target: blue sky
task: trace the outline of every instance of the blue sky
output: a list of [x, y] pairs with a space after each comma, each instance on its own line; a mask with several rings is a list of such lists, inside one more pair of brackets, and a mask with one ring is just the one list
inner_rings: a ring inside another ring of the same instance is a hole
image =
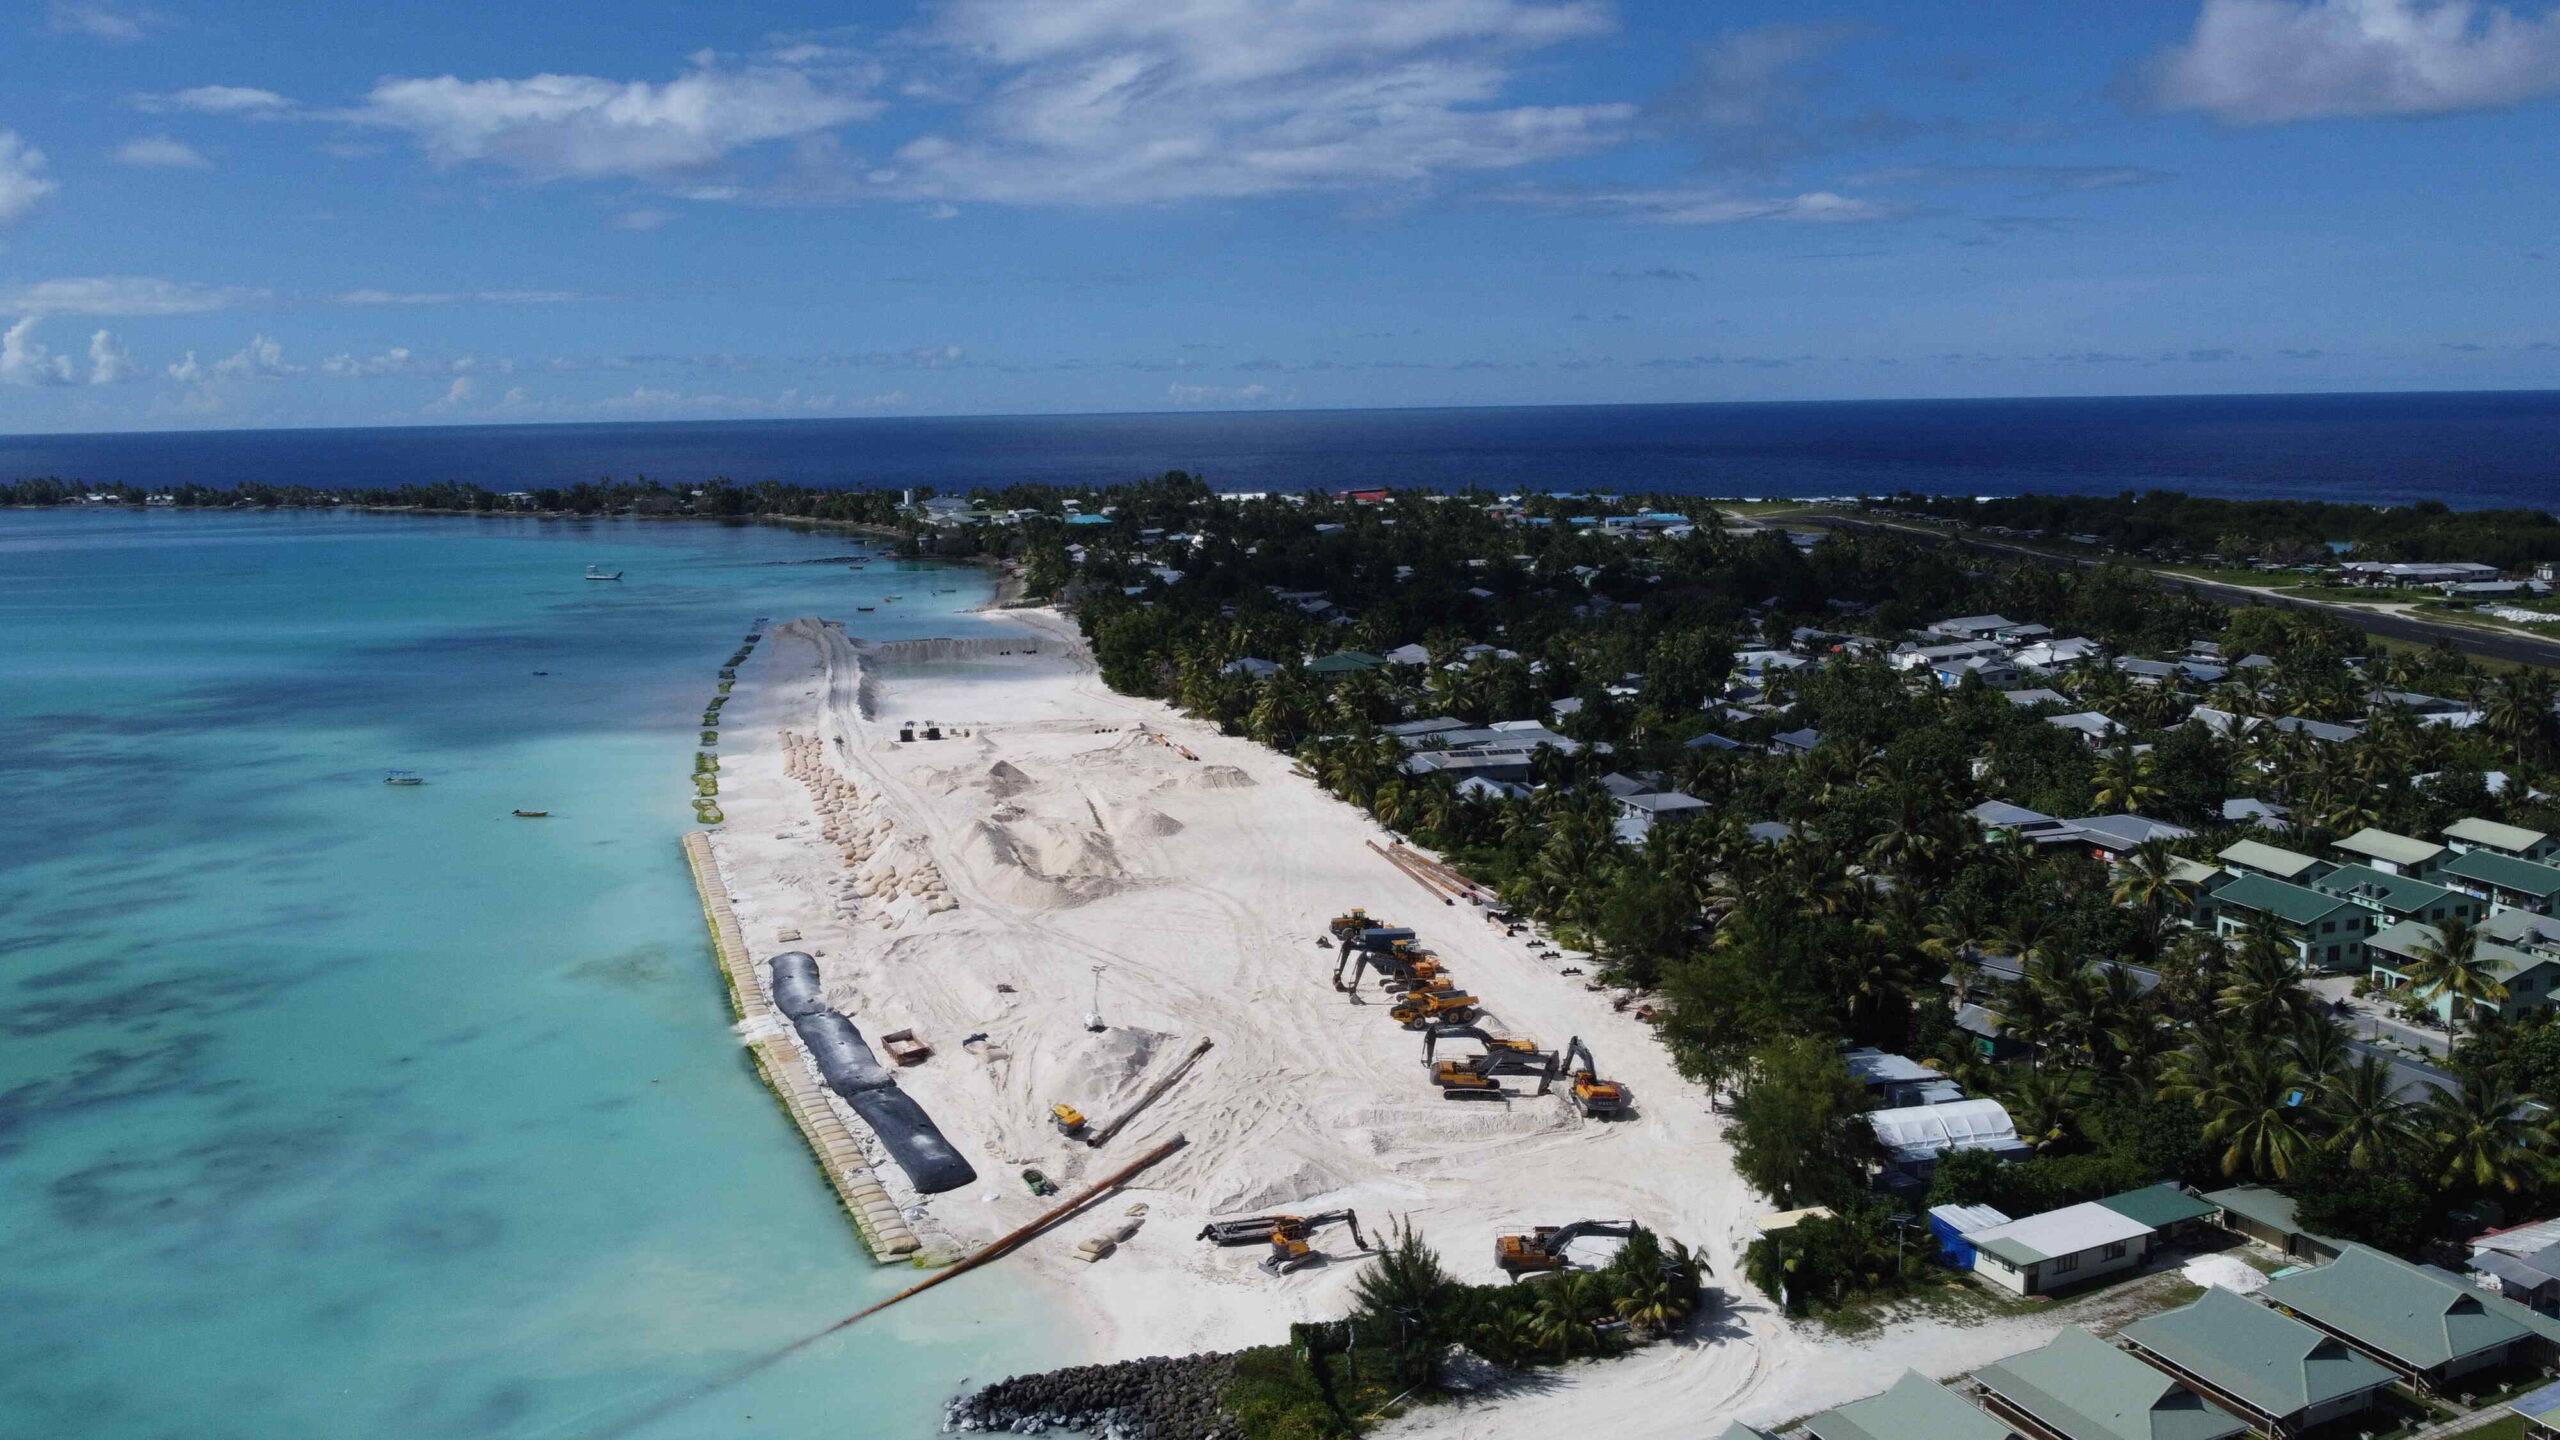
[[134, 0], [22, 0], [0, 12], [0, 431], [1228, 408], [2555, 386], [2560, 380], [2553, 96], [2560, 93], [2560, 13], [2418, 0], [2138, 0], [2124, 4], [1653, 3], [1649, 0], [938, 0], [917, 6], [557, 0], [507, 7]]

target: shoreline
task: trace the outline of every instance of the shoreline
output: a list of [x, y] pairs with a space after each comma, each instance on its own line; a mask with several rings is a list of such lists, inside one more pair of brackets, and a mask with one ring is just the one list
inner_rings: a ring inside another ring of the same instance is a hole
[[[2037, 1344], [2061, 1319], [1959, 1327], [1918, 1320], [1864, 1345], [1777, 1318], [1738, 1279], [1751, 1217], [1768, 1208], [1737, 1177], [1705, 1091], [1679, 1076], [1650, 1030], [1466, 905], [1445, 905], [1368, 843], [1392, 838], [1299, 775], [1292, 759], [1103, 684], [1070, 620], [1049, 609], [956, 614], [947, 645], [906, 641], [883, 657], [835, 627], [803, 619], [775, 625], [732, 691], [721, 794], [731, 820], [711, 839], [749, 944], [805, 949], [818, 958], [826, 998], [873, 1035], [911, 1028], [936, 1054], [898, 1076], [980, 1173], [975, 1185], [906, 1204], [920, 1231], [967, 1252], [1039, 1213], [1024, 1168], [1069, 1191], [1177, 1132], [1193, 1143], [1118, 1198], [1003, 1260], [1006, 1283], [1083, 1342], [1083, 1363], [1232, 1350], [1284, 1341], [1287, 1323], [1345, 1314], [1366, 1260], [1339, 1228], [1315, 1237], [1326, 1262], [1270, 1279], [1249, 1254], [1201, 1244], [1192, 1234], [1213, 1217], [1352, 1208], [1372, 1237], [1400, 1217], [1420, 1228], [1460, 1279], [1491, 1280], [1494, 1235], [1589, 1217], [1632, 1218], [1697, 1246], [1730, 1303], [1703, 1313], [1686, 1334], [1626, 1358], [1554, 1372], [1548, 1392], [1427, 1410], [1395, 1423], [1396, 1435], [1495, 1440], [1601, 1417], [1608, 1433], [1670, 1439], [1727, 1416], [1766, 1423], [1871, 1393], [1879, 1364], [1953, 1373]], [[1553, 1047], [1582, 1036], [1636, 1098], [1631, 1120], [1583, 1120], [1552, 1096], [1453, 1106], [1419, 1072], [1419, 1038], [1330, 986], [1331, 953], [1315, 946], [1328, 917], [1356, 905], [1417, 930], [1505, 1030]], [[1048, 1106], [1070, 1102], [1100, 1123], [1121, 1113], [1203, 1038], [1215, 1046], [1103, 1150], [1070, 1143], [1049, 1125]], [[828, 816], [790, 765], [815, 755], [855, 798]], [[947, 738], [901, 742], [900, 723], [931, 716]]]

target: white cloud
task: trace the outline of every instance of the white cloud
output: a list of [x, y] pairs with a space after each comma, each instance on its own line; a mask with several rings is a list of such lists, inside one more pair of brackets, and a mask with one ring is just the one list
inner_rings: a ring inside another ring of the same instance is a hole
[[2260, 125], [2336, 117], [2419, 116], [2510, 105], [2560, 91], [2560, 10], [2529, 16], [2467, 0], [2205, 0], [2190, 40], [2155, 57], [2145, 75], [2148, 98], [2161, 109], [2202, 111], [2232, 125]]
[[48, 27], [53, 33], [79, 35], [95, 39], [123, 42], [139, 41], [168, 22], [157, 12], [145, 9], [128, 9], [98, 0], [54, 0], [49, 9]]
[[513, 305], [572, 303], [594, 298], [582, 292], [548, 290], [399, 291], [366, 286], [329, 297], [337, 303], [364, 306], [403, 306], [436, 305], [470, 302]]
[[1791, 196], [1748, 196], [1715, 189], [1663, 189], [1584, 193], [1539, 189], [1514, 190], [1499, 197], [1508, 201], [1559, 210], [1585, 210], [1658, 224], [1705, 225], [1759, 221], [1785, 223], [1858, 223], [1896, 218], [1902, 212], [1886, 204], [1825, 191], [1807, 192]]
[[355, 305], [380, 306], [449, 304], [460, 297], [450, 292], [394, 291], [368, 287], [345, 292], [333, 297], [337, 303]]
[[210, 168], [208, 160], [191, 146], [169, 136], [141, 136], [125, 142], [114, 154], [115, 161], [126, 165], [149, 168]]
[[23, 386], [46, 386], [73, 385], [79, 383], [72, 359], [67, 356], [55, 356], [33, 336], [41, 316], [27, 315], [0, 334], [0, 384]]
[[622, 177], [665, 179], [699, 171], [748, 146], [808, 135], [879, 113], [881, 104], [864, 93], [875, 78], [868, 70], [765, 64], [725, 69], [710, 55], [698, 55], [688, 71], [665, 84], [546, 73], [523, 79], [395, 78], [382, 80], [346, 119], [407, 133], [439, 167], [489, 161], [535, 179]]
[[476, 391], [476, 382], [467, 376], [454, 379], [443, 396], [427, 404], [426, 409], [430, 412], [455, 410], [464, 406], [473, 398]]
[[[217, 378], [238, 378], [273, 380], [303, 373], [304, 367], [291, 364], [285, 360], [281, 343], [269, 336], [261, 333], [253, 336], [246, 348], [210, 366], [210, 374]], [[194, 369], [194, 356], [190, 351], [185, 365]]]
[[274, 91], [254, 87], [207, 85], [182, 90], [165, 96], [140, 96], [135, 103], [145, 110], [176, 110], [251, 118], [280, 118], [294, 113], [296, 108], [290, 99]]
[[930, 134], [906, 145], [885, 165], [837, 168], [837, 192], [929, 201], [980, 200], [1040, 204], [1109, 204], [1424, 183], [1442, 174], [1517, 166], [1590, 149], [1615, 139], [1635, 110], [1626, 104], [1503, 107], [1498, 103], [1524, 52], [1605, 33], [1611, 24], [1601, 5], [1540, 0], [1303, 0], [1281, 7], [1255, 0], [952, 0], [931, 37], [974, 71], [984, 93], [953, 134]]
[[911, 396], [903, 390], [863, 396], [841, 396], [833, 393], [808, 394], [793, 386], [770, 397], [709, 393], [695, 394], [641, 386], [626, 395], [611, 396], [578, 407], [525, 401], [520, 390], [511, 391], [502, 406], [509, 409], [578, 409], [611, 414], [774, 415], [871, 412], [901, 408], [911, 403]]
[[153, 316], [206, 313], [262, 297], [268, 292], [240, 287], [207, 286], [147, 277], [107, 276], [58, 279], [0, 288], [0, 311], [94, 315]]
[[1236, 387], [1221, 387], [1173, 383], [1168, 386], [1167, 397], [1173, 404], [1186, 406], [1209, 404], [1253, 404], [1274, 398], [1270, 388], [1259, 383]]
[[132, 362], [130, 355], [109, 331], [102, 328], [92, 334], [89, 344], [90, 368], [89, 383], [93, 385], [115, 384], [139, 378], [141, 372]]
[[25, 143], [14, 130], [0, 129], [0, 225], [6, 225], [24, 217], [38, 203], [57, 189], [56, 183], [45, 177], [46, 159], [42, 152]]
[[653, 207], [641, 207], [617, 215], [612, 223], [618, 228], [636, 231], [651, 231], [662, 227], [673, 217], [671, 212]]

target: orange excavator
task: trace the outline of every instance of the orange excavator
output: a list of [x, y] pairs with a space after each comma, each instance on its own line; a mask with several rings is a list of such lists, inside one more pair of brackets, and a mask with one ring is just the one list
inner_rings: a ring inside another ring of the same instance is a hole
[[1588, 1047], [1576, 1036], [1571, 1039], [1562, 1062], [1563, 1073], [1569, 1078], [1567, 1097], [1585, 1117], [1607, 1119], [1622, 1118], [1630, 1108], [1630, 1093], [1623, 1084], [1599, 1078], [1595, 1061]]
[[1497, 1266], [1515, 1281], [1525, 1274], [1556, 1272], [1571, 1268], [1567, 1252], [1573, 1241], [1584, 1236], [1631, 1237], [1636, 1226], [1630, 1221], [1582, 1220], [1560, 1227], [1538, 1226], [1529, 1234], [1507, 1234], [1496, 1237], [1495, 1258]]
[[1336, 991], [1356, 993], [1365, 971], [1374, 968], [1383, 978], [1394, 979], [1398, 968], [1409, 967], [1410, 961], [1398, 955], [1398, 946], [1410, 946], [1415, 932], [1401, 927], [1366, 927], [1341, 934], [1333, 984]]
[[1314, 1231], [1336, 1223], [1347, 1225], [1357, 1248], [1365, 1254], [1370, 1249], [1360, 1229], [1355, 1212], [1348, 1209], [1305, 1216], [1283, 1214], [1211, 1222], [1199, 1233], [1199, 1239], [1224, 1246], [1267, 1243], [1270, 1250], [1258, 1268], [1275, 1277], [1311, 1263], [1317, 1255], [1310, 1238]]
[[[1474, 1025], [1433, 1024], [1426, 1030], [1423, 1058], [1444, 1098], [1507, 1097], [1498, 1077], [1505, 1075], [1535, 1076], [1538, 1094], [1545, 1094], [1558, 1073], [1559, 1059], [1555, 1053], [1539, 1050], [1531, 1040], [1494, 1036]], [[1435, 1060], [1436, 1048], [1443, 1040], [1474, 1040], [1484, 1047], [1482, 1054], [1466, 1059]]]

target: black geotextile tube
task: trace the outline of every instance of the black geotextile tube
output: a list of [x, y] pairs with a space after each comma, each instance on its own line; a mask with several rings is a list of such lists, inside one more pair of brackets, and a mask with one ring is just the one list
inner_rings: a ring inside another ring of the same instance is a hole
[[795, 1020], [817, 1014], [826, 1009], [816, 960], [806, 952], [792, 951], [774, 955], [769, 961], [772, 997], [776, 1006], [785, 1016]]
[[852, 1023], [838, 1012], [824, 1010], [795, 1020], [794, 1026], [831, 1090], [852, 1102], [864, 1093], [894, 1085], [894, 1077], [878, 1062]]
[[978, 1178], [972, 1166], [961, 1157], [915, 1100], [893, 1085], [861, 1091], [847, 1097], [852, 1107], [877, 1136], [920, 1194], [935, 1194], [968, 1185]]

